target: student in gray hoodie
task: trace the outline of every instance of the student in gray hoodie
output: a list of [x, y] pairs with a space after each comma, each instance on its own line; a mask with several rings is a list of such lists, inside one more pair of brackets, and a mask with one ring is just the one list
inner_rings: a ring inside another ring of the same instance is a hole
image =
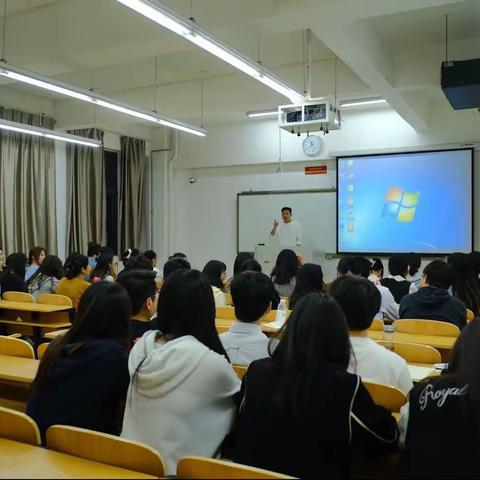
[[145, 333], [134, 345], [129, 358], [130, 383], [123, 422], [122, 437], [148, 444], [161, 454], [167, 465], [167, 475], [175, 474], [177, 461], [187, 454], [212, 457], [217, 454], [225, 437], [231, 430], [235, 416], [234, 394], [239, 391], [240, 383], [229, 362], [228, 357], [219, 339], [215, 325], [215, 305], [211, 287], [206, 277], [197, 270], [178, 270], [169, 276], [160, 293], [158, 304], [158, 318], [160, 330]]
[[416, 292], [408, 295], [403, 298], [400, 304], [400, 318], [419, 319], [428, 319], [448, 322], [457, 325], [461, 330], [466, 324], [466, 308], [463, 302], [449, 294], [448, 290], [452, 284], [454, 276], [453, 269], [442, 260], [435, 260], [428, 264], [423, 271], [422, 282], [422, 287]]

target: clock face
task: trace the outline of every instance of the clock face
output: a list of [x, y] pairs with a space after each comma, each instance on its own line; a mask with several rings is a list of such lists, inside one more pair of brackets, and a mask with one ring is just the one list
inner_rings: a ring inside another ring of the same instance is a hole
[[313, 135], [309, 135], [304, 139], [303, 144], [303, 149], [305, 154], [310, 155], [315, 155], [319, 153], [321, 149], [322, 144], [322, 140], [319, 136]]

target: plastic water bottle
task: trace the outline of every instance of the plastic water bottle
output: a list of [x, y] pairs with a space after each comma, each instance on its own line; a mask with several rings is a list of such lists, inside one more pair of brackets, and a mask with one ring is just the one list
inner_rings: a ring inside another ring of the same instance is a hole
[[287, 308], [285, 299], [281, 299], [279, 304], [277, 308], [276, 319], [276, 323], [282, 324], [283, 325], [285, 323], [286, 319], [287, 312]]

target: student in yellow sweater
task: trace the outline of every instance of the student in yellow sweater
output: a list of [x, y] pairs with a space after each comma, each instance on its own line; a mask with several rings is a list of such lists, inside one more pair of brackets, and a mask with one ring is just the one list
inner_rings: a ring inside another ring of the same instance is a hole
[[62, 295], [69, 297], [72, 301], [74, 309], [77, 308], [81, 297], [86, 289], [91, 285], [91, 284], [83, 278], [90, 275], [92, 269], [87, 256], [77, 253], [72, 253], [67, 259], [64, 265], [65, 277], [61, 279], [58, 285], [56, 293]]

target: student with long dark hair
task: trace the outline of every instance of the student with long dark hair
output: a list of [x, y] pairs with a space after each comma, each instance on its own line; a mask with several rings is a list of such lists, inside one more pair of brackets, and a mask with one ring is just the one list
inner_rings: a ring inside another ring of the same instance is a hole
[[389, 276], [384, 277], [380, 282], [380, 284], [389, 289], [398, 305], [401, 301], [408, 294], [417, 292], [417, 288], [414, 283], [412, 283], [406, 279], [409, 271], [409, 255], [404, 253], [399, 253], [397, 254], [393, 254], [389, 259], [388, 265], [389, 271]]
[[271, 273], [271, 277], [274, 284], [275, 288], [281, 297], [290, 297], [295, 286], [297, 273], [299, 268], [299, 263], [298, 258], [294, 251], [289, 249], [284, 249], [278, 254], [275, 266]]
[[226, 264], [218, 260], [209, 260], [202, 271], [208, 279], [211, 285], [215, 301], [215, 306], [226, 306], [226, 300], [224, 292], [225, 291], [226, 273]]
[[302, 478], [315, 478], [320, 471], [323, 478], [349, 478], [350, 450], [359, 449], [371, 455], [390, 452], [396, 448], [398, 434], [395, 420], [387, 410], [375, 404], [358, 376], [347, 372], [350, 354], [350, 346], [346, 321], [341, 309], [334, 299], [322, 293], [310, 293], [300, 300], [286, 323], [278, 344], [269, 358], [251, 363], [242, 383], [242, 401], [240, 407], [239, 434], [234, 461]]
[[81, 298], [78, 308], [76, 318], [71, 327], [65, 334], [52, 341], [42, 359], [33, 384], [26, 411], [36, 422], [40, 429], [43, 438], [48, 427], [55, 424], [63, 424], [115, 434], [119, 433], [119, 424], [129, 382], [128, 361], [129, 320], [131, 308], [130, 298], [122, 286], [114, 283], [102, 282], [90, 287]]
[[461, 301], [476, 315], [480, 312], [480, 288], [474, 272], [474, 262], [471, 255], [463, 253], [453, 253], [448, 258], [447, 263], [454, 269], [454, 277], [452, 285], [452, 294]]
[[408, 254], [409, 260], [409, 272], [407, 278], [407, 280], [414, 284], [418, 290], [421, 286], [421, 275], [420, 271], [422, 259], [420, 255], [412, 252]]
[[56, 293], [59, 280], [63, 278], [64, 274], [61, 260], [56, 255], [47, 255], [47, 256], [38, 269], [29, 279], [26, 283], [27, 291], [36, 298], [39, 294], [52, 294]]
[[91, 277], [92, 283], [96, 283], [100, 281], [106, 281], [113, 282], [115, 278], [115, 273], [113, 269], [113, 253], [107, 252], [106, 253], [102, 253], [98, 256], [96, 265], [91, 273]]
[[[417, 384], [410, 393], [409, 402], [401, 410], [400, 428], [405, 442], [407, 472], [415, 478], [478, 478], [480, 474], [480, 446], [479, 442], [480, 428], [480, 321], [478, 316], [466, 326], [456, 341], [447, 374]], [[445, 447], [446, 438], [453, 440]]]
[[40, 246], [35, 246], [29, 251], [28, 260], [28, 268], [26, 269], [25, 276], [24, 280], [27, 281], [38, 269], [47, 255], [46, 249]]
[[198, 271], [182, 269], [171, 274], [160, 291], [158, 303], [158, 316], [160, 331], [147, 332], [135, 344], [130, 354], [129, 365], [131, 379], [123, 422], [122, 437], [148, 444], [161, 453], [166, 462], [168, 475], [175, 474], [177, 461], [185, 455], [215, 456], [224, 438], [230, 431], [235, 415], [233, 396], [239, 389], [240, 383], [229, 363], [227, 355], [219, 339], [215, 325], [215, 305], [211, 287], [206, 277]]
[[295, 305], [301, 298], [309, 293], [316, 292], [322, 292], [324, 287], [323, 274], [321, 266], [316, 264], [308, 263], [300, 267], [297, 274], [295, 287], [290, 297], [289, 308], [293, 309]]
[[92, 242], [88, 242], [87, 249], [87, 254], [89, 261], [90, 264], [92, 268], [95, 268], [97, 261], [97, 257], [101, 254], [101, 250], [102, 248], [100, 244]]
[[85, 276], [90, 276], [92, 266], [89, 263], [87, 256], [77, 253], [71, 253], [65, 262], [64, 269], [65, 277], [60, 280], [57, 287], [57, 293], [69, 297], [72, 301], [73, 307], [77, 308], [81, 297], [85, 291], [91, 284], [85, 280]]
[[253, 259], [253, 254], [250, 252], [239, 252], [236, 257], [234, 262], [233, 271], [233, 276], [229, 278], [225, 285], [225, 291], [230, 294], [230, 290], [231, 284], [235, 276], [241, 273], [241, 268], [244, 262]]
[[26, 265], [27, 257], [22, 253], [13, 253], [7, 257], [4, 269], [0, 276], [0, 294], [10, 291], [26, 291], [24, 283]]

